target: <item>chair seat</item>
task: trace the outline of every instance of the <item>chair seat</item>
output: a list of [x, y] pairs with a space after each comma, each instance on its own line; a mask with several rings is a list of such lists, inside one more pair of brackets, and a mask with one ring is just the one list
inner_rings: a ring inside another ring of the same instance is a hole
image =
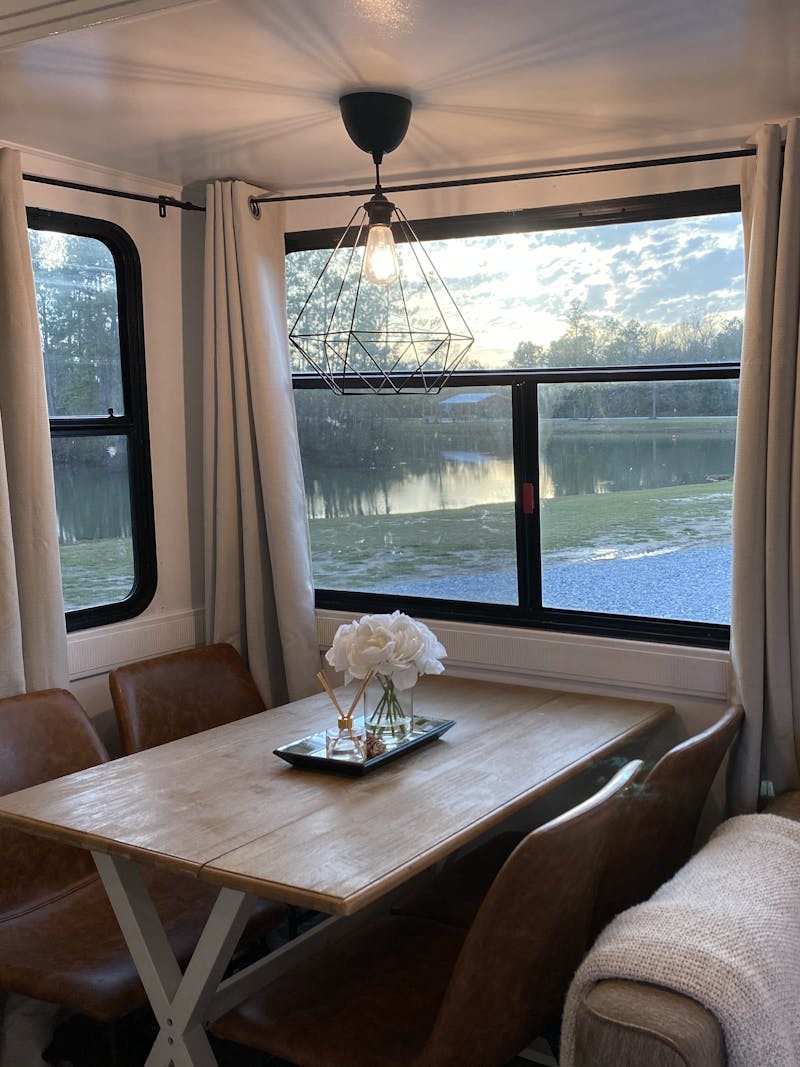
[[[360, 1067], [434, 1067], [421, 1055], [465, 937], [465, 931], [449, 926], [402, 916], [389, 916], [370, 923], [348, 940], [346, 954], [337, 942], [276, 980], [268, 988], [218, 1020], [211, 1029], [217, 1036], [272, 1053], [302, 1067], [330, 1067], [331, 1063]], [[381, 1024], [371, 1029], [369, 1020], [378, 1015]], [[425, 958], [424, 970], [418, 965]]]
[[425, 918], [465, 929], [470, 926], [488, 890], [505, 861], [525, 835], [522, 831], [503, 833], [466, 853], [463, 857], [445, 867], [439, 875], [420, 889], [401, 897], [392, 907], [392, 914]]
[[[70, 886], [44, 903], [0, 920], [0, 986], [39, 1000], [65, 1004], [96, 1019], [106, 1020], [122, 1016], [146, 1003], [146, 996], [101, 881], [96, 874]], [[192, 952], [219, 890], [190, 876], [144, 868], [143, 877], [168, 932], [169, 939], [179, 963], [185, 964]], [[242, 941], [251, 942], [282, 921], [287, 913], [287, 907], [263, 900], [249, 922]]]

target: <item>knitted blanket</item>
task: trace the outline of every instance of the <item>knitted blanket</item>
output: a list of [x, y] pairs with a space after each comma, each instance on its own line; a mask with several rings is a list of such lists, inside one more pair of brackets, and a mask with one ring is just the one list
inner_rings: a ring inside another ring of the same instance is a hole
[[714, 1014], [723, 1030], [729, 1067], [798, 1067], [800, 1063], [800, 823], [779, 816], [762, 814], [735, 817], [720, 824], [708, 843], [648, 901], [621, 914], [603, 931], [573, 979], [565, 1006], [560, 1061], [561, 1067], [574, 1067], [575, 1017], [584, 990], [604, 978], [634, 979], [690, 995]]

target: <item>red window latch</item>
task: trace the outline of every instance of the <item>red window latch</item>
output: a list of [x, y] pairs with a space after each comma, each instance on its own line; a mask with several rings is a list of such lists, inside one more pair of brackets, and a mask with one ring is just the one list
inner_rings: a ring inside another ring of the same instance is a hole
[[533, 514], [535, 510], [535, 502], [534, 487], [533, 483], [525, 482], [523, 485], [523, 513], [527, 515]]

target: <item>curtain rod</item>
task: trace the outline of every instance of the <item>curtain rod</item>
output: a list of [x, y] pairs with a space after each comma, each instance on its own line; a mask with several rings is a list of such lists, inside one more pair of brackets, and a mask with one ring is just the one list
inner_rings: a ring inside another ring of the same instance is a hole
[[165, 218], [167, 206], [183, 210], [204, 212], [206, 208], [188, 201], [182, 201], [170, 196], [156, 196], [122, 191], [60, 179], [50, 178], [23, 173], [22, 178], [27, 181], [99, 194], [137, 201], [157, 204], [159, 208], [159, 216]]
[[[755, 155], [755, 147], [727, 151], [616, 163], [591, 165], [515, 174], [429, 182], [383, 187], [383, 193], [392, 193], [451, 188], [496, 183], [532, 180], [573, 175], [588, 175], [635, 169], [737, 158]], [[258, 214], [258, 204], [301, 201], [338, 197], [372, 196], [375, 188], [269, 197], [250, 197], [250, 205], [253, 213]]]
[[[384, 193], [393, 193], [452, 188], [577, 175], [588, 175], [654, 167], [754, 156], [756, 149], [751, 147], [720, 152], [574, 167], [514, 174], [418, 183], [384, 187]], [[159, 205], [159, 216], [166, 217], [166, 208], [171, 207], [183, 210], [204, 212], [206, 207], [167, 196], [157, 196], [127, 192], [99, 186], [23, 173], [22, 178], [27, 181]], [[371, 196], [374, 188], [269, 197], [250, 197], [252, 213], [258, 214], [258, 204], [301, 201], [341, 197]]]

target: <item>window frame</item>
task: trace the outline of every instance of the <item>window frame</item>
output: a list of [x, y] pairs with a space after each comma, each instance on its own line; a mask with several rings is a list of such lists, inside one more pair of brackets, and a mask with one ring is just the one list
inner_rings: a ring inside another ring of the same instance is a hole
[[31, 207], [27, 209], [27, 228], [61, 233], [98, 240], [107, 247], [113, 258], [116, 280], [120, 370], [125, 414], [84, 417], [58, 416], [49, 419], [51, 437], [82, 437], [118, 435], [126, 437], [131, 518], [132, 555], [134, 576], [131, 591], [123, 600], [65, 611], [66, 629], [71, 632], [126, 620], [141, 614], [153, 599], [157, 586], [157, 562], [147, 399], [141, 265], [139, 254], [133, 239], [123, 228], [107, 220], [57, 211]]
[[[541, 602], [541, 552], [540, 548], [537, 391], [540, 384], [569, 383], [739, 379], [740, 363], [730, 362], [520, 370], [456, 371], [448, 380], [447, 386], [511, 386], [515, 497], [514, 501], [519, 605], [512, 605], [314, 588], [317, 608], [355, 612], [390, 611], [398, 608], [412, 614], [455, 622], [493, 624], [531, 629], [724, 649], [729, 647], [730, 625], [545, 607]], [[481, 236], [535, 230], [565, 229], [726, 213], [741, 210], [740, 186], [722, 186], [697, 190], [511, 212], [416, 220], [412, 226], [420, 240]], [[334, 247], [341, 234], [341, 227], [286, 233], [286, 253]], [[327, 389], [326, 384], [313, 373], [293, 373], [293, 389]], [[532, 514], [523, 513], [523, 484], [533, 484], [534, 506]]]

